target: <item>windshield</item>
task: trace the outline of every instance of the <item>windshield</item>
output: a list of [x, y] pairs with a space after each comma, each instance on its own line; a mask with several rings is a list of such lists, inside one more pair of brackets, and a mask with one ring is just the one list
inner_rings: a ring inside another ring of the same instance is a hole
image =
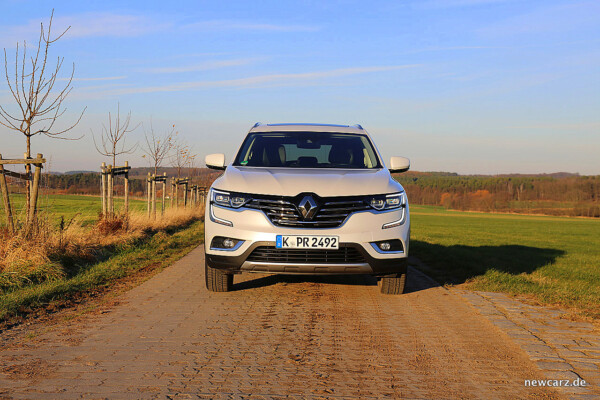
[[323, 132], [269, 132], [267, 133], [250, 133], [246, 138], [234, 162], [233, 166], [270, 167], [309, 168], [342, 168], [363, 169], [382, 168], [371, 142], [366, 135]]

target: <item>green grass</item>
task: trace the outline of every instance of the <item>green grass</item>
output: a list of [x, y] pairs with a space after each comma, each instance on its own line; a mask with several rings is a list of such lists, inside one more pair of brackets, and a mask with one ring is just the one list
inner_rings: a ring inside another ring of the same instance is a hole
[[[62, 216], [67, 223], [75, 217], [80, 221], [83, 226], [87, 226], [96, 222], [102, 207], [101, 197], [97, 196], [71, 195], [41, 195], [38, 201], [39, 211], [49, 216], [52, 222], [57, 223]], [[25, 209], [25, 196], [22, 194], [11, 194], [11, 201], [13, 212], [20, 220], [24, 219]], [[135, 210], [142, 211], [146, 209], [146, 202], [138, 199], [130, 199], [130, 210]], [[115, 211], [117, 212], [123, 208], [123, 198], [115, 198]], [[0, 227], [6, 223], [3, 206], [0, 214]]]
[[132, 243], [119, 245], [116, 249], [112, 249], [111, 255], [103, 261], [81, 266], [77, 272], [66, 277], [20, 288], [0, 294], [0, 320], [23, 311], [67, 298], [76, 292], [83, 292], [107, 286], [119, 279], [132, 274], [151, 265], [158, 268], [166, 267], [186, 254], [203, 241], [203, 222], [195, 222], [189, 226], [170, 233], [160, 232], [152, 236], [147, 236]]
[[447, 211], [441, 207], [411, 206], [411, 253], [433, 268], [427, 272], [442, 284], [457, 284], [466, 282], [469, 289], [527, 295], [544, 304], [555, 304], [572, 309], [581, 314], [600, 319], [600, 220], [562, 217], [533, 216]]

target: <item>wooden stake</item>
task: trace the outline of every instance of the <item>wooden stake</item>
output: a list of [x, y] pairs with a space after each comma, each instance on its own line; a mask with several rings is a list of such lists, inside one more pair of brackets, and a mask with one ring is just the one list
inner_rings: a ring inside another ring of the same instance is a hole
[[187, 181], [184, 185], [184, 191], [185, 189], [184, 196], [184, 206], [185, 208], [188, 204], [188, 186]]
[[156, 219], [156, 182], [154, 174], [152, 177], [151, 191], [152, 189], [152, 218]]
[[[26, 221], [29, 221], [30, 217], [29, 214], [31, 198], [31, 163], [30, 165], [29, 163], [25, 165], [27, 178], [26, 185]], [[24, 153], [24, 159], [28, 160], [31, 157], [28, 157], [27, 153]]]
[[[4, 206], [7, 222], [7, 227], [11, 235], [14, 234], [14, 224], [9, 194], [8, 187], [6, 179], [4, 172], [4, 168], [2, 164], [0, 164], [0, 188], [3, 200]], [[0, 153], [0, 160], [2, 160], [2, 156]]]
[[113, 216], [114, 211], [113, 202], [113, 182], [114, 176], [113, 178], [112, 170], [113, 166], [109, 164], [108, 166], [107, 175], [107, 213], [106, 213], [108, 218], [112, 218]]
[[[125, 215], [128, 215], [129, 205], [129, 181], [128, 172], [126, 172], [124, 176], [124, 211]], [[128, 161], [125, 161], [125, 167], [129, 167]]]
[[174, 178], [171, 178], [171, 187], [170, 204], [170, 208], [173, 208], [174, 189]]
[[166, 191], [167, 180], [166, 179], [166, 172], [162, 174], [165, 178], [163, 182], [162, 183], [162, 193], [161, 212], [161, 216], [163, 216], [165, 211], [165, 207]]
[[[37, 203], [39, 190], [39, 186], [41, 175], [41, 171], [42, 167], [41, 164], [35, 164], [35, 171], [33, 179], [32, 190], [30, 209], [31, 221], [32, 223], [36, 215], [37, 209]], [[37, 158], [40, 159], [43, 157], [42, 154], [37, 154]]]
[[150, 217], [151, 215], [151, 182], [150, 178], [151, 174], [149, 173], [148, 172], [147, 183], [147, 216]]
[[[35, 171], [31, 187], [31, 192], [30, 197], [29, 208], [27, 213], [26, 232], [26, 237], [30, 234], [34, 226], [36, 216], [38, 195], [39, 189], [39, 184], [41, 175], [41, 171], [42, 167], [41, 164], [35, 164]], [[42, 154], [38, 154], [38, 158], [42, 158]]]
[[101, 184], [102, 206], [102, 212], [103, 218], [107, 218], [107, 185], [106, 168], [106, 164], [104, 161], [101, 165]]

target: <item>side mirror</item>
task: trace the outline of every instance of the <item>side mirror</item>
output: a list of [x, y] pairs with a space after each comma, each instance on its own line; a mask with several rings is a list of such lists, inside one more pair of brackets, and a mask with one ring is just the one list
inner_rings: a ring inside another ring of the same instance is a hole
[[408, 158], [402, 157], [391, 157], [390, 162], [389, 168], [390, 173], [400, 173], [408, 171], [410, 167], [410, 161]]
[[206, 166], [211, 169], [220, 170], [225, 170], [226, 168], [225, 159], [225, 155], [220, 153], [216, 153], [218, 154], [211, 154], [206, 156], [205, 159]]

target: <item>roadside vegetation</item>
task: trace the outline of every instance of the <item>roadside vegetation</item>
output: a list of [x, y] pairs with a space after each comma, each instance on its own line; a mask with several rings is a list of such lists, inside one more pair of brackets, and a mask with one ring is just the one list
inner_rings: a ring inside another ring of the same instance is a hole
[[[97, 213], [98, 199], [91, 202], [84, 196], [79, 196], [80, 204], [75, 208], [76, 196], [57, 196], [53, 200], [52, 212], [40, 213], [38, 220], [39, 227], [34, 236], [11, 235], [5, 230], [0, 230], [0, 320], [15, 314], [28, 312], [34, 307], [65, 299], [74, 294], [91, 290], [108, 285], [112, 282], [149, 266], [162, 267], [183, 256], [202, 241], [203, 223], [203, 207], [186, 207], [168, 209], [163, 217], [155, 219], [150, 218], [142, 211], [130, 211], [129, 217], [118, 217], [111, 219], [98, 219], [97, 214], [94, 223], [90, 221], [92, 209]], [[63, 207], [71, 209], [71, 214], [62, 213]]]
[[446, 210], [442, 207], [411, 206], [412, 228], [410, 253], [425, 262], [432, 269], [425, 272], [442, 284], [463, 284], [466, 288], [474, 290], [501, 292], [525, 296], [544, 305], [556, 305], [568, 308], [577, 315], [600, 320], [600, 220], [595, 219], [464, 212]]

